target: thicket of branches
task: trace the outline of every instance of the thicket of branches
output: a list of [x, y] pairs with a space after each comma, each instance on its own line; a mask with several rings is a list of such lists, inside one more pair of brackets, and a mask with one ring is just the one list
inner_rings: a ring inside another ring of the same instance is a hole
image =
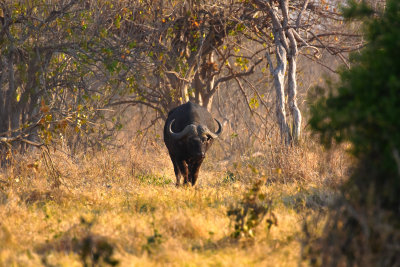
[[[318, 62], [327, 68], [332, 68], [323, 59], [322, 55], [329, 54], [336, 56], [347, 65], [346, 53], [361, 48], [362, 42], [355, 25], [345, 25], [337, 3], [333, 1], [286, 0], [274, 1], [251, 1], [231, 0], [209, 1], [202, 0], [172, 1], [137, 1], [47, 0], [20, 1], [2, 0], [0, 4], [0, 87], [1, 91], [0, 108], [0, 145], [3, 152], [12, 149], [24, 150], [29, 145], [56, 144], [66, 146], [73, 154], [78, 145], [101, 147], [122, 126], [121, 117], [128, 106], [146, 107], [154, 111], [154, 117], [147, 125], [153, 124], [160, 119], [164, 119], [171, 108], [190, 100], [215, 110], [232, 129], [232, 135], [244, 128], [255, 135], [266, 137], [271, 117], [278, 122], [282, 141], [288, 144], [301, 138], [301, 111], [298, 105], [297, 64], [299, 54]], [[241, 112], [246, 112], [245, 124], [239, 127], [231, 118], [239, 116], [231, 106], [239, 103]], [[275, 107], [276, 116], [271, 116], [269, 111]], [[218, 103], [214, 99], [217, 93], [221, 93]]]

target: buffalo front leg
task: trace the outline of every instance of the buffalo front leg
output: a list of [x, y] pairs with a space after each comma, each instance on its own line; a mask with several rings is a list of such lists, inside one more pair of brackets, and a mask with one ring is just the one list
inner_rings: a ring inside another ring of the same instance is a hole
[[182, 160], [177, 160], [176, 162], [180, 172], [182, 174], [183, 178], [183, 183], [185, 186], [188, 182], [188, 174], [189, 174], [188, 170], [188, 166], [186, 162]]
[[171, 157], [174, 168], [174, 172], [176, 177], [176, 186], [178, 187], [180, 184], [180, 178], [181, 174], [176, 160], [175, 159]]
[[197, 180], [201, 164], [202, 164], [203, 160], [201, 158], [201, 160], [194, 162], [191, 163], [189, 169], [189, 178], [192, 185], [193, 186], [194, 186]]

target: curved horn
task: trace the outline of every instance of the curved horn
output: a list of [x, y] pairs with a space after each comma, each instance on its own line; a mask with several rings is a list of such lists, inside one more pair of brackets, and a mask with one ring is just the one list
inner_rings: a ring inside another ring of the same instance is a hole
[[217, 132], [214, 133], [212, 132], [207, 128], [207, 134], [211, 136], [214, 139], [219, 137], [219, 136], [222, 132], [222, 126], [220, 122], [216, 119], [214, 119], [217, 123], [218, 124], [218, 128]]
[[168, 126], [169, 134], [172, 138], [178, 140], [184, 137], [190, 133], [193, 132], [197, 133], [196, 126], [193, 124], [187, 125], [181, 132], [175, 133], [172, 130], [172, 125], [175, 120], [174, 118], [169, 124]]

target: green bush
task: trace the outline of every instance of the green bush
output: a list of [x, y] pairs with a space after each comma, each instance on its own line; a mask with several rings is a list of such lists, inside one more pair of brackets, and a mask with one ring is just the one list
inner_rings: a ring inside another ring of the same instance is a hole
[[242, 237], [248, 237], [253, 238], [255, 235], [255, 230], [261, 223], [265, 221], [267, 230], [269, 230], [273, 225], [277, 225], [277, 219], [271, 208], [271, 200], [267, 198], [266, 194], [261, 192], [262, 188], [265, 184], [265, 179], [260, 179], [255, 181], [251, 188], [245, 195], [242, 200], [229, 208], [227, 212], [228, 217], [230, 218], [234, 225], [234, 232], [230, 235], [234, 238], [238, 239]]
[[[368, 17], [365, 23], [365, 33], [368, 43], [361, 53], [355, 53], [351, 55], [352, 67], [348, 70], [340, 70], [340, 84], [330, 85], [328, 96], [320, 98], [311, 108], [312, 117], [310, 123], [313, 129], [320, 134], [322, 142], [329, 146], [333, 140], [337, 142], [349, 142], [351, 146], [351, 152], [360, 160], [358, 168], [351, 177], [348, 186], [357, 196], [361, 202], [367, 202], [370, 197], [381, 206], [400, 213], [400, 199], [397, 194], [400, 190], [400, 61], [400, 1], [388, 1], [384, 14], [380, 18]], [[354, 11], [349, 14], [360, 14]], [[361, 10], [366, 10], [364, 4]], [[372, 13], [364, 11], [368, 14]]]
[[[342, 188], [342, 197], [330, 214], [321, 237], [310, 236], [308, 231], [304, 231], [308, 240], [303, 248], [304, 255], [312, 265], [335, 266], [400, 266], [400, 258], [400, 119], [400, 0], [388, 0], [385, 10], [380, 14], [374, 12], [365, 5], [351, 4], [346, 13], [353, 16], [364, 16], [365, 36], [368, 42], [363, 51], [351, 55], [351, 69], [340, 71], [340, 81], [336, 84], [330, 83], [328, 93], [317, 101], [311, 108], [312, 115], [310, 123], [315, 132], [319, 134], [323, 143], [329, 147], [333, 142], [350, 144], [350, 150], [358, 162], [349, 179]], [[324, 91], [318, 88], [319, 93]]]

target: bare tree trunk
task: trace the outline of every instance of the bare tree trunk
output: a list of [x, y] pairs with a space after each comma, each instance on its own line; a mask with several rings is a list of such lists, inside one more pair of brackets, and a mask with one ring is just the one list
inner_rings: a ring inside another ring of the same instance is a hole
[[[26, 118], [28, 122], [32, 122], [33, 119], [38, 115], [39, 111], [39, 100], [42, 94], [41, 92], [41, 88], [46, 88], [45, 76], [47, 68], [51, 58], [52, 58], [53, 52], [49, 51], [46, 53], [40, 53], [37, 49], [36, 53], [32, 54], [32, 58], [29, 62], [27, 88], [28, 88], [22, 96], [20, 102], [21, 106], [21, 110], [24, 110], [28, 113]], [[30, 135], [28, 139], [32, 141], [36, 140], [37, 136], [37, 128], [31, 129]]]
[[301, 124], [302, 116], [297, 104], [297, 91], [296, 72], [297, 46], [296, 42], [290, 30], [288, 30], [289, 34], [290, 52], [288, 56], [289, 67], [288, 68], [288, 101], [290, 110], [292, 117], [292, 135], [293, 141], [298, 142], [301, 136]]
[[[287, 145], [290, 143], [291, 139], [289, 127], [286, 120], [286, 113], [284, 95], [284, 76], [286, 69], [286, 61], [287, 60], [282, 60], [282, 56], [286, 59], [286, 53], [280, 44], [277, 48], [277, 56], [276, 54], [277, 61], [277, 65], [275, 69], [273, 66], [273, 62], [268, 52], [267, 54], [267, 58], [269, 62], [270, 70], [274, 77], [274, 84], [276, 95], [276, 114], [281, 136], [282, 141]], [[282, 54], [278, 56], [278, 53]]]
[[211, 111], [211, 109], [213, 101], [213, 95], [208, 94], [204, 96], [203, 97], [203, 101], [202, 106], [206, 107], [207, 109], [207, 110]]
[[217, 89], [215, 86], [215, 78], [216, 76], [214, 72], [214, 54], [213, 52], [208, 55], [202, 59], [201, 66], [197, 68], [197, 70], [192, 84], [194, 88], [195, 94], [194, 101], [208, 110], [211, 110], [212, 103], [213, 97]]
[[[8, 66], [9, 75], [8, 79], [9, 87], [8, 89], [6, 101], [9, 126], [9, 130], [14, 131], [18, 129], [19, 125], [19, 115], [20, 113], [17, 107], [16, 102], [16, 88], [15, 84], [14, 67], [14, 46], [11, 46], [9, 59]], [[16, 136], [18, 132], [14, 132], [13, 131], [12, 136]]]
[[6, 108], [7, 103], [6, 99], [7, 95], [6, 96], [7, 91], [5, 87], [2, 86], [5, 82], [7, 74], [7, 64], [4, 58], [0, 58], [0, 134], [8, 131], [8, 125], [7, 112], [6, 114], [7, 106]]
[[184, 82], [182, 82], [181, 89], [181, 104], [183, 104], [189, 101], [189, 93], [188, 88], [189, 90], [189, 84]]
[[193, 100], [200, 105], [208, 109], [209, 110], [211, 110], [212, 102], [214, 94], [216, 90], [211, 91], [213, 90], [210, 89], [214, 87], [215, 81], [215, 76], [213, 77], [206, 77], [204, 80], [199, 73], [196, 73], [193, 84], [195, 93], [194, 98]]
[[[289, 9], [288, 0], [280, 0], [279, 3], [282, 17], [278, 14], [277, 10], [268, 3], [266, 4], [270, 15], [272, 19], [272, 27], [274, 36], [275, 46], [276, 68], [273, 67], [273, 62], [268, 51], [266, 55], [269, 64], [271, 73], [274, 77], [274, 84], [276, 91], [276, 112], [282, 139], [286, 145], [296, 142], [300, 139], [301, 133], [301, 124], [302, 116], [297, 104], [297, 91], [296, 72], [298, 51], [297, 44], [293, 31], [296, 31], [288, 25], [289, 17]], [[285, 79], [287, 63], [288, 86], [287, 91], [289, 108], [292, 119], [292, 127], [290, 127], [286, 119], [285, 103], [284, 99], [285, 93], [284, 89], [285, 85]], [[309, 0], [305, 0], [304, 7], [305, 8]], [[299, 24], [301, 13], [300, 13], [297, 25]]]
[[279, 20], [275, 9], [269, 6], [269, 12], [272, 18], [273, 30], [275, 45], [276, 49], [275, 53], [276, 61], [276, 67], [274, 68], [273, 62], [268, 51], [266, 55], [271, 72], [274, 78], [274, 85], [276, 93], [276, 113], [282, 141], [288, 146], [291, 142], [291, 135], [289, 127], [286, 118], [286, 113], [284, 96], [285, 96], [284, 90], [285, 82], [285, 75], [287, 63], [287, 54], [288, 46], [285, 34], [282, 25]]
[[[302, 116], [297, 104], [297, 87], [296, 76], [297, 58], [298, 52], [297, 43], [293, 33], [294, 29], [288, 27], [289, 13], [288, 0], [281, 0], [280, 4], [281, 6], [283, 18], [283, 26], [285, 29], [286, 36], [288, 37], [289, 44], [287, 48], [287, 57], [289, 66], [288, 69], [288, 101], [290, 112], [292, 116], [292, 130], [291, 134], [294, 142], [298, 142], [300, 138], [301, 130], [301, 122]], [[306, 0], [305, 4], [306, 6], [307, 2]]]

